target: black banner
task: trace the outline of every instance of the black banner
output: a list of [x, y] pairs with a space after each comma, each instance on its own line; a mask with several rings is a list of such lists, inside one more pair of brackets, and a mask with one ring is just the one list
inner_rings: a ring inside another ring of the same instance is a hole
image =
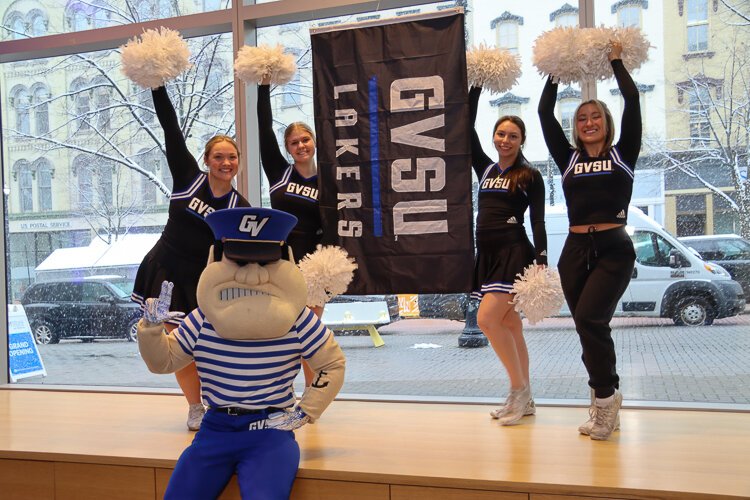
[[473, 268], [473, 245], [470, 153], [463, 13], [443, 16], [374, 26], [363, 26], [312, 34], [315, 118], [321, 206], [325, 243], [342, 245], [356, 260], [358, 268], [348, 294], [423, 293], [470, 292]]

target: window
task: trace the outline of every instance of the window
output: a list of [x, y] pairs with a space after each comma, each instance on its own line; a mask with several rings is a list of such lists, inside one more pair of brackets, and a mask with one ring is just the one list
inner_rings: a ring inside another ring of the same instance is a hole
[[19, 181], [20, 197], [21, 212], [33, 212], [33, 175], [30, 169], [25, 169], [20, 172]]
[[708, 50], [708, 0], [687, 0], [687, 48], [688, 52], [696, 52]]
[[[291, 81], [283, 86], [282, 102], [282, 106], [287, 107], [292, 107], [299, 106], [302, 93], [301, 88], [301, 71], [296, 71]], [[299, 59], [300, 51], [296, 49], [288, 51], [295, 56], [295, 59]]]
[[633, 242], [636, 255], [636, 259], [638, 263], [645, 266], [662, 267], [669, 265], [669, 257], [670, 253], [675, 247], [661, 236], [650, 231], [636, 231], [631, 238]]
[[38, 135], [46, 134], [49, 130], [49, 105], [48, 107], [49, 92], [43, 84], [35, 84], [33, 92], [33, 103], [35, 127], [35, 133]]
[[29, 12], [30, 23], [29, 24], [30, 28], [31, 36], [35, 37], [39, 36], [43, 36], [47, 34], [48, 21], [42, 12], [37, 10]]
[[515, 23], [509, 22], [498, 25], [498, 46], [507, 49], [513, 53], [518, 53], [518, 25]]
[[37, 185], [39, 205], [39, 211], [48, 211], [52, 210], [52, 168], [49, 164], [46, 159], [39, 159], [36, 167], [37, 177]]
[[564, 132], [570, 141], [572, 141], [572, 132], [575, 125], [575, 111], [579, 103], [571, 100], [560, 101], [560, 122]]
[[688, 98], [690, 122], [689, 120], [690, 131], [691, 147], [701, 147], [706, 145], [711, 139], [711, 127], [709, 115], [712, 101], [708, 87], [696, 87], [687, 93]]
[[676, 201], [676, 214], [677, 236], [690, 236], [706, 234], [706, 204], [705, 195], [701, 194], [699, 195], [678, 195]]
[[96, 79], [93, 83], [94, 87], [92, 90], [94, 103], [94, 108], [93, 112], [96, 113], [96, 126], [98, 130], [105, 131], [110, 128], [111, 106], [111, 94], [112, 90], [106, 78], [101, 77]]
[[12, 101], [16, 116], [15, 123], [16, 131], [21, 134], [30, 134], [30, 121], [29, 110], [31, 102], [30, 101], [30, 95], [25, 86], [17, 86], [11, 93], [13, 101]]
[[561, 8], [555, 11], [550, 14], [550, 21], [554, 23], [555, 27], [577, 27], [579, 24], [579, 9], [566, 2]]
[[641, 7], [633, 5], [631, 6], [624, 6], [618, 10], [618, 26], [623, 27], [641, 27]]
[[77, 179], [77, 200], [79, 208], [85, 208], [91, 206], [94, 194], [93, 191], [93, 174], [88, 159], [81, 155], [76, 157], [73, 164], [73, 174]]
[[111, 164], [106, 163], [98, 167], [98, 184], [97, 191], [100, 203], [106, 205], [113, 205], [113, 168]]
[[528, 103], [530, 99], [528, 98], [517, 96], [510, 92], [509, 92], [496, 99], [490, 101], [490, 105], [498, 108], [497, 116], [498, 118], [503, 116], [510, 115], [522, 116], [522, 104]]
[[10, 39], [14, 39], [15, 40], [25, 38], [26, 30], [25, 22], [21, 13], [14, 11], [7, 15], [3, 24], [4, 28], [4, 36]]
[[86, 82], [83, 78], [76, 78], [71, 85], [71, 91], [73, 102], [74, 123], [78, 130], [83, 131], [88, 131], [91, 127], [90, 120], [90, 90]]

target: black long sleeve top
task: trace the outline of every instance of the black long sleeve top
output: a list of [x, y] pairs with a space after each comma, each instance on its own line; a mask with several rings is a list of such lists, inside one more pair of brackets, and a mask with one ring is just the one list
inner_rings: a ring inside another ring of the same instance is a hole
[[638, 89], [621, 61], [617, 59], [611, 62], [624, 103], [619, 142], [597, 157], [589, 157], [586, 151], [571, 146], [554, 114], [558, 85], [552, 82], [552, 77], [548, 78], [539, 103], [538, 111], [545, 140], [550, 153], [562, 175], [562, 185], [567, 207], [570, 226], [603, 223], [626, 223], [628, 208], [631, 199], [635, 166], [640, 151], [642, 128]]
[[204, 220], [209, 213], [226, 208], [250, 206], [249, 202], [234, 188], [228, 193], [219, 197], [214, 197], [209, 184], [207, 174], [200, 170], [197, 162], [188, 149], [174, 108], [164, 86], [152, 91], [152, 96], [157, 117], [164, 132], [167, 163], [173, 178], [173, 189], [171, 194], [167, 221], [160, 239], [167, 245], [170, 250], [190, 260], [206, 263], [209, 249], [214, 241], [213, 233]]
[[[547, 241], [544, 217], [545, 205], [544, 181], [539, 170], [532, 167], [520, 153], [511, 167], [501, 171], [498, 164], [485, 154], [474, 126], [481, 88], [473, 87], [470, 91], [469, 96], [471, 123], [471, 137], [472, 165], [479, 180], [478, 211], [476, 234], [477, 241], [489, 240], [496, 241], [499, 232], [512, 228], [522, 226], [524, 222], [524, 214], [528, 207], [530, 218], [537, 264], [547, 265]], [[526, 186], [519, 185], [511, 190], [507, 177], [508, 172], [521, 168], [529, 168], [532, 174], [530, 183]]]

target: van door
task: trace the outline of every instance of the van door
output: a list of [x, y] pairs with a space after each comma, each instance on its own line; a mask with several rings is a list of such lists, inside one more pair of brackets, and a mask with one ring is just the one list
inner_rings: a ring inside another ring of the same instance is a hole
[[[685, 267], [673, 268], [669, 266], [669, 259], [670, 253], [675, 247], [667, 240], [656, 232], [638, 228], [631, 237], [633, 241], [636, 255], [636, 261], [630, 284], [623, 297], [623, 313], [627, 315], [650, 316], [659, 316], [665, 291], [671, 283], [685, 278]], [[691, 266], [685, 259], [681, 259], [686, 266]]]

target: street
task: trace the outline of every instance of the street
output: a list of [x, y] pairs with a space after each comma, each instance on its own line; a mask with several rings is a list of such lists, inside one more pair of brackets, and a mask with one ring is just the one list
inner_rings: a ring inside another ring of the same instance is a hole
[[[621, 389], [627, 401], [718, 403], [750, 406], [750, 314], [715, 321], [715, 325], [702, 327], [675, 327], [670, 320], [635, 318], [616, 318], [612, 324], [617, 350]], [[468, 399], [490, 402], [502, 399], [508, 390], [507, 376], [490, 347], [459, 348], [457, 340], [464, 327], [463, 322], [435, 319], [404, 319], [379, 328], [386, 345], [375, 349], [368, 335], [336, 335], [347, 357], [346, 382], [340, 394], [356, 397], [432, 398], [462, 401]], [[174, 376], [150, 374], [141, 359], [135, 343], [116, 340], [106, 340], [87, 343], [68, 339], [59, 344], [38, 346], [48, 375], [22, 379], [18, 383], [27, 384], [130, 387], [135, 388], [178, 388]], [[534, 326], [524, 325], [530, 355], [532, 387], [536, 400], [586, 400], [588, 396], [585, 371], [580, 360], [580, 346], [570, 318], [550, 318]], [[294, 385], [301, 394], [301, 376]]]

